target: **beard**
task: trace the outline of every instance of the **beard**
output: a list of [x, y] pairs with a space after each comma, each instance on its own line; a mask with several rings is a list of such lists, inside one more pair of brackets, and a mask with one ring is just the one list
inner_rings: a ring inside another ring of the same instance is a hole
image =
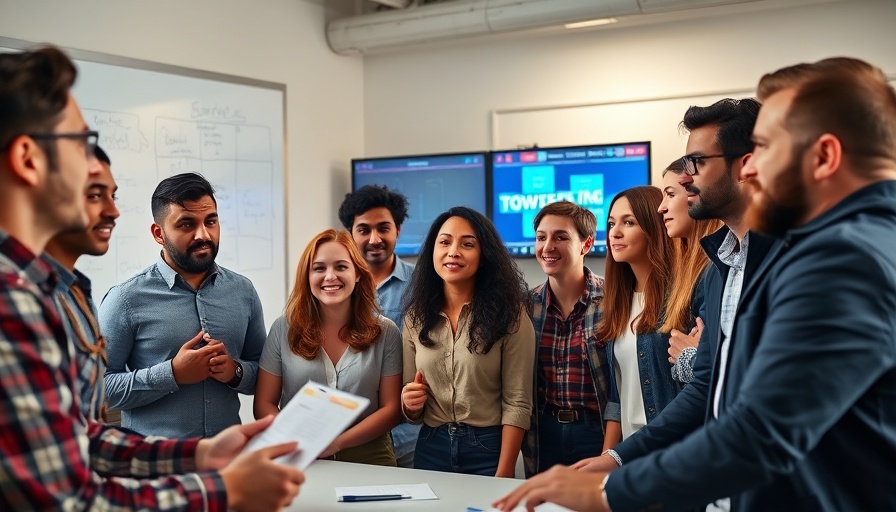
[[[186, 251], [182, 252], [172, 244], [166, 236], [163, 245], [168, 255], [175, 264], [185, 272], [192, 274], [202, 274], [208, 272], [214, 266], [216, 257], [218, 252], [218, 246], [211, 240], [193, 242], [187, 247]], [[202, 258], [195, 257], [194, 252], [207, 247], [211, 250], [210, 256]]]
[[686, 192], [699, 196], [699, 202], [688, 202], [688, 215], [695, 220], [703, 220], [722, 219], [730, 217], [732, 212], [741, 205], [742, 199], [736, 181], [732, 175], [732, 169], [729, 165], [726, 173], [714, 183], [702, 190], [691, 183], [684, 186]]
[[747, 221], [750, 230], [777, 237], [782, 237], [790, 230], [802, 224], [808, 211], [807, 192], [806, 187], [801, 178], [801, 168], [797, 159], [793, 158], [775, 178], [773, 184], [776, 191], [773, 196], [768, 189], [764, 189], [755, 178], [749, 182], [754, 192], [754, 198], [747, 212]]
[[[367, 244], [363, 249], [363, 255], [365, 260], [370, 264], [379, 264], [384, 263], [390, 259], [392, 255], [392, 253], [388, 251], [388, 247], [384, 242], [379, 244]], [[382, 253], [378, 256], [374, 256], [369, 253], [374, 252], [378, 252]]]

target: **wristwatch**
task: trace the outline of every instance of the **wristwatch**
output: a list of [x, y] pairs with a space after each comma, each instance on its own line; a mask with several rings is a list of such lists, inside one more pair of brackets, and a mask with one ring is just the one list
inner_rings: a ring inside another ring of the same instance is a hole
[[239, 385], [242, 379], [243, 375], [243, 370], [242, 366], [240, 362], [235, 360], [235, 374], [233, 379], [226, 384], [230, 387], [235, 387]]

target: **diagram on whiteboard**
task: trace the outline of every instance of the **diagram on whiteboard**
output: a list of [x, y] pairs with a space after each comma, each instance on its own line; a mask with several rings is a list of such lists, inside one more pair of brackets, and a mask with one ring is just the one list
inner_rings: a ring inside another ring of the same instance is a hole
[[186, 120], [157, 117], [155, 121], [155, 157], [159, 181], [179, 173], [192, 171], [199, 172], [215, 186], [221, 229], [222, 243], [225, 238], [236, 239], [235, 253], [227, 255], [219, 253], [220, 263], [226, 266], [225, 260], [236, 258], [236, 265], [230, 265], [243, 271], [266, 269], [272, 267], [273, 213], [272, 203], [273, 175], [270, 129], [266, 127], [215, 122]]

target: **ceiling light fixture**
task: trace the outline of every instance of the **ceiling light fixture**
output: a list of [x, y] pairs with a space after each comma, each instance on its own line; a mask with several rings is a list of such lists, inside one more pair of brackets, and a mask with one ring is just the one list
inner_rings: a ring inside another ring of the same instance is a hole
[[613, 18], [600, 18], [602, 19], [597, 19], [580, 22], [564, 24], [565, 28], [569, 29], [573, 29], [589, 27], [611, 24], [617, 22], [617, 19]]

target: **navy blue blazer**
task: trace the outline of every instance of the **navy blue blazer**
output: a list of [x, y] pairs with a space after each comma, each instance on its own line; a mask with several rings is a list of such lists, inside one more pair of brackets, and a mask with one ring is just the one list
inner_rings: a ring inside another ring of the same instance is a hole
[[[792, 511], [896, 510], [896, 494], [886, 482], [896, 482], [896, 238], [896, 180], [867, 186], [803, 226], [789, 231], [781, 244], [774, 245], [752, 279], [745, 283], [734, 325], [730, 357], [718, 420], [713, 420], [680, 442], [631, 461], [621, 452], [625, 465], [612, 475], [606, 489], [613, 510], [686, 510], [728, 495], [735, 511], [785, 510]], [[703, 393], [694, 392], [676, 408], [677, 398], [650, 427], [675, 429], [692, 423], [701, 398], [705, 415], [709, 416], [716, 364], [703, 367], [715, 358], [705, 349], [699, 378]], [[653, 444], [658, 449], [657, 436], [669, 441], [669, 431], [639, 442], [641, 451]], [[750, 256], [755, 252], [751, 233]], [[687, 397], [688, 385], [678, 397]]]

